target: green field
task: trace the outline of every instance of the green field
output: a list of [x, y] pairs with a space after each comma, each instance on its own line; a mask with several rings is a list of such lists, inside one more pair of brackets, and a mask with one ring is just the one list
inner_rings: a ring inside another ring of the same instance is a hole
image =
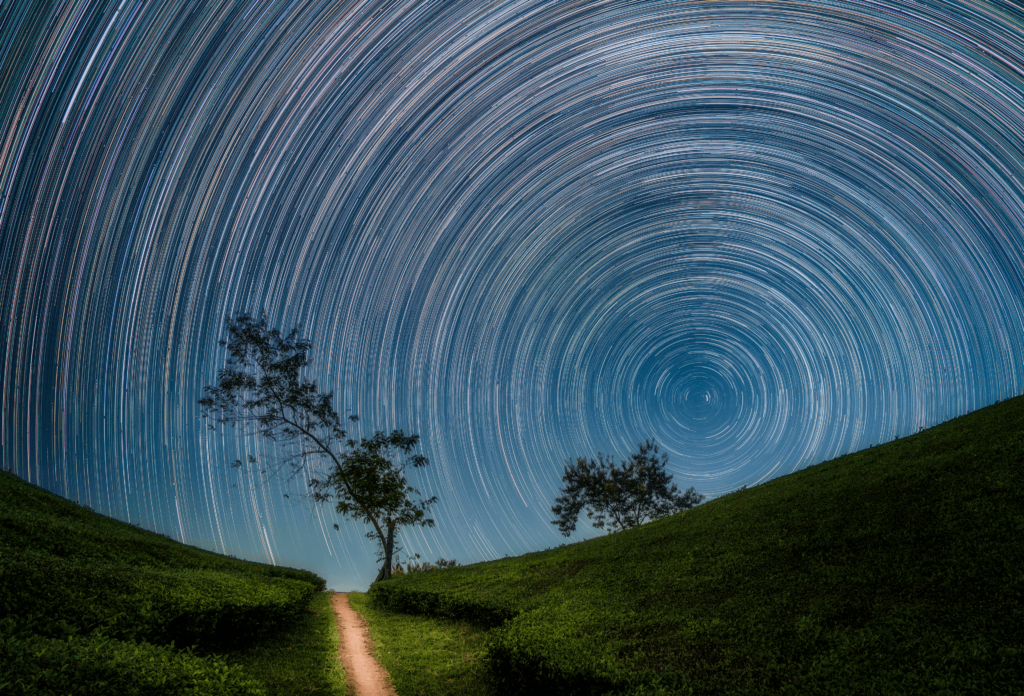
[[512, 559], [407, 575], [372, 586], [368, 599], [389, 631], [408, 636], [418, 631], [394, 620], [401, 613], [469, 623], [487, 630], [483, 659], [496, 694], [1024, 694], [1024, 406], [1023, 397], [983, 409], [910, 437], [833, 460], [712, 501], [684, 513], [625, 532]]
[[336, 662], [337, 633], [322, 579], [310, 572], [243, 561], [204, 551], [95, 513], [5, 473], [0, 473], [0, 694], [142, 695], [179, 694], [310, 694], [336, 696], [344, 693], [344, 679]]

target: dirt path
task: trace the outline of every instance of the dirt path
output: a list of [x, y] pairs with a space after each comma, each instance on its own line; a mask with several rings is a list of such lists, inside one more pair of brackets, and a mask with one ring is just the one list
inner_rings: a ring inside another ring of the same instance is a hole
[[374, 656], [368, 630], [363, 619], [350, 605], [347, 593], [334, 593], [330, 599], [337, 619], [341, 642], [339, 649], [339, 657], [342, 661], [346, 674], [349, 689], [348, 696], [395, 696], [395, 692], [384, 669], [380, 665]]

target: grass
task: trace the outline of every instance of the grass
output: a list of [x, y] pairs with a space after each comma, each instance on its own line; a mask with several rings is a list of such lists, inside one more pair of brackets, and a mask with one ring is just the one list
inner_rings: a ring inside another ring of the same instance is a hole
[[442, 696], [453, 694], [464, 696], [491, 696], [499, 692], [492, 689], [483, 662], [485, 631], [465, 622], [450, 621], [424, 616], [412, 616], [375, 608], [363, 593], [349, 593], [350, 605], [367, 619], [377, 656], [389, 674], [398, 696]]
[[296, 579], [313, 584], [323, 590], [324, 581], [309, 571], [274, 566], [247, 561], [219, 554], [183, 544], [168, 537], [107, 517], [26, 482], [7, 472], [0, 472], [0, 547], [5, 554], [42, 554], [67, 560], [87, 559], [90, 563], [136, 567], [207, 570], [220, 571], [253, 577], [274, 577]]
[[247, 674], [259, 680], [266, 688], [268, 696], [345, 696], [346, 690], [345, 673], [338, 658], [339, 635], [329, 593], [317, 593], [303, 616], [290, 627], [249, 648], [226, 653], [221, 657], [229, 663], [239, 664]]
[[130, 694], [261, 695], [289, 693], [341, 694], [344, 678], [334, 666], [338, 643], [323, 579], [310, 572], [243, 561], [181, 544], [167, 537], [107, 518], [5, 473], [0, 473], [0, 693], [125, 696]]
[[693, 693], [698, 694], [943, 694], [1024, 692], [1024, 450], [1024, 399], [1017, 397], [907, 438], [833, 460], [720, 498], [683, 513], [632, 530], [513, 559], [408, 575], [372, 586], [369, 596], [376, 608], [473, 622], [488, 630], [485, 662], [501, 693], [603, 694]]

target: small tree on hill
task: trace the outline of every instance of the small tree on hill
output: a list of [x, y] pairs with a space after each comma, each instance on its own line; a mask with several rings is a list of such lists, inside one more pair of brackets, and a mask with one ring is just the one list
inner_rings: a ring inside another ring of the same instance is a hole
[[[228, 352], [226, 367], [218, 372], [217, 384], [203, 388], [206, 396], [198, 401], [204, 417], [211, 417], [218, 423], [241, 427], [274, 442], [282, 455], [272, 473], [285, 469], [292, 477], [304, 473], [311, 492], [310, 497], [318, 503], [333, 501], [338, 514], [360, 520], [373, 528], [366, 536], [376, 540], [382, 566], [374, 582], [390, 578], [397, 529], [414, 525], [433, 527], [434, 521], [425, 515], [437, 498], [419, 499], [419, 492], [405, 481], [406, 465], [416, 468], [428, 465], [427, 457], [412, 453], [419, 442], [419, 435], [406, 435], [400, 430], [375, 433], [371, 438], [351, 439], [333, 405], [333, 393], [321, 393], [314, 382], [300, 378], [299, 371], [308, 365], [307, 353], [312, 343], [299, 337], [296, 329], [284, 336], [276, 329], [268, 329], [265, 315], [257, 319], [242, 313], [234, 319], [227, 318], [228, 338], [219, 342]], [[257, 459], [249, 455], [248, 462], [255, 465]], [[233, 466], [244, 465], [238, 459]]]
[[575, 531], [579, 514], [584, 510], [594, 527], [616, 531], [634, 527], [695, 506], [705, 498], [692, 487], [680, 494], [676, 485], [671, 483], [672, 476], [666, 472], [667, 456], [663, 453], [659, 459], [657, 445], [650, 440], [640, 444], [637, 452], [617, 466], [610, 457], [599, 454], [597, 460], [580, 458], [574, 463], [567, 463], [562, 477], [563, 487], [551, 510], [557, 516], [553, 522], [565, 537]]

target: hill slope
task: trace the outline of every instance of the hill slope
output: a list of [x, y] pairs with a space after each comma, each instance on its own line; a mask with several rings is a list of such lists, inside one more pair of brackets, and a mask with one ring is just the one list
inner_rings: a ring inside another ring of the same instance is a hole
[[324, 582], [309, 571], [277, 567], [233, 558], [184, 544], [165, 536], [104, 516], [22, 480], [10, 473], [0, 472], [0, 548], [8, 552], [31, 551], [69, 560], [77, 559], [107, 563], [158, 568], [188, 568], [218, 570], [270, 577], [290, 577], [318, 585]]
[[238, 560], [198, 549], [95, 513], [3, 472], [0, 484], [0, 693], [132, 693], [263, 694], [261, 685], [209, 653], [251, 643], [296, 619], [325, 584], [313, 573]]
[[371, 601], [386, 609], [468, 619], [493, 627], [488, 649], [491, 672], [504, 691], [527, 693], [685, 693], [708, 694], [811, 693], [858, 694], [1020, 693], [1024, 688], [1024, 464], [1024, 398], [1013, 399], [954, 420], [914, 436], [830, 461], [720, 498], [678, 515], [624, 532], [549, 551], [465, 567], [403, 576], [371, 587]]

